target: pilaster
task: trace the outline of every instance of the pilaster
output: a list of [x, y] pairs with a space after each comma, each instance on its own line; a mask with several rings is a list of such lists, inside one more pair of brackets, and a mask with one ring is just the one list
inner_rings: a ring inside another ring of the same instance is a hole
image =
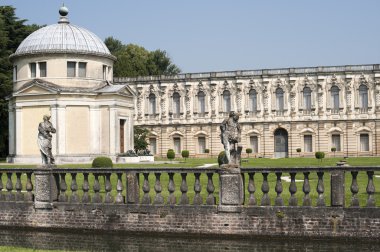
[[16, 135], [15, 142], [16, 147], [15, 152], [16, 155], [21, 155], [22, 153], [22, 115], [22, 108], [21, 106], [17, 106], [16, 109], [16, 128]]
[[109, 136], [110, 142], [110, 148], [109, 148], [111, 156], [116, 154], [117, 147], [116, 145], [118, 141], [117, 140], [117, 132], [118, 132], [116, 120], [117, 120], [117, 108], [115, 107], [110, 107], [109, 112], [110, 110], [110, 114], [109, 118], [110, 122], [109, 121], [110, 129], [109, 134], [111, 135]]
[[57, 109], [57, 119], [55, 127], [56, 127], [57, 132], [56, 136], [57, 140], [57, 155], [62, 155], [66, 153], [66, 106], [60, 105], [58, 105], [56, 109]]

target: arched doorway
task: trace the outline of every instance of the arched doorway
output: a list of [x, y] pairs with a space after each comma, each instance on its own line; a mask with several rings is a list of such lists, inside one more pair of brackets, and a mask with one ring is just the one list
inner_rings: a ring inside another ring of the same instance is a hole
[[275, 158], [279, 158], [288, 157], [288, 133], [285, 129], [281, 128], [279, 128], [275, 130], [274, 135], [274, 156]]

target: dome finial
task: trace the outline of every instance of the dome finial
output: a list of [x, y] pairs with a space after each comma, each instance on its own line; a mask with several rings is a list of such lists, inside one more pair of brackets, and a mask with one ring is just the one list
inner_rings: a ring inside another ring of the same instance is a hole
[[69, 12], [68, 8], [64, 5], [64, 2], [61, 8], [60, 6], [59, 13], [61, 17], [60, 18], [60, 19], [58, 23], [69, 23], [69, 22], [66, 16], [67, 16]]

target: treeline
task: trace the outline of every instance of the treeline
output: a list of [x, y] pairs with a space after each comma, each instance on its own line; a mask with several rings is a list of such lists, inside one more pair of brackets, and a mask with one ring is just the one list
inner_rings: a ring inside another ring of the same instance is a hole
[[[0, 6], [0, 157], [6, 157], [8, 154], [8, 103], [5, 98], [12, 94], [12, 83], [13, 65], [9, 60], [9, 56], [14, 53], [21, 42], [30, 34], [41, 27], [35, 24], [31, 25], [24, 24], [28, 20], [16, 18], [15, 9], [11, 6]], [[160, 50], [148, 51], [143, 47], [133, 44], [124, 44], [119, 40], [112, 37], [105, 38], [105, 43], [113, 55], [118, 58], [114, 65], [114, 77], [130, 77], [152, 75], [167, 75], [178, 74], [180, 70], [171, 60], [166, 51]]]

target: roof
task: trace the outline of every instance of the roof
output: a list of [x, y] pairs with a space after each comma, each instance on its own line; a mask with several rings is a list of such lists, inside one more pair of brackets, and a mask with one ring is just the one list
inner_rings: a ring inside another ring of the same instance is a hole
[[84, 28], [71, 24], [65, 16], [61, 16], [60, 20], [57, 24], [53, 24], [42, 28], [34, 32], [24, 39], [17, 49], [15, 53], [11, 55], [11, 58], [25, 55], [47, 53], [65, 53], [86, 54], [104, 56], [114, 60], [117, 58], [113, 57], [107, 47], [101, 39], [93, 33]]

